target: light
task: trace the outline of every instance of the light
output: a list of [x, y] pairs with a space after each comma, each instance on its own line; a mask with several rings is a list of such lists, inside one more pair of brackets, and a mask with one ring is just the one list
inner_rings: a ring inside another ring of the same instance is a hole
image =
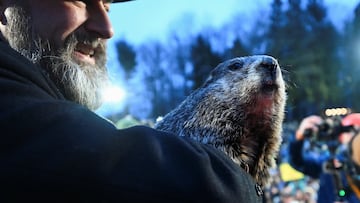
[[325, 111], [325, 115], [328, 117], [335, 116], [341, 116], [346, 115], [350, 113], [351, 113], [351, 109], [347, 108], [334, 108], [330, 109], [326, 109]]
[[160, 116], [157, 118], [156, 117], [156, 122], [161, 122], [159, 121], [163, 120], [164, 117]]
[[122, 88], [118, 86], [110, 85], [112, 86], [109, 86], [104, 89], [103, 90], [101, 94], [102, 94], [102, 98], [103, 102], [115, 103], [120, 102], [125, 98], [126, 94], [125, 90]]
[[339, 190], [338, 194], [340, 197], [344, 197], [346, 194], [345, 190], [341, 189], [342, 190]]

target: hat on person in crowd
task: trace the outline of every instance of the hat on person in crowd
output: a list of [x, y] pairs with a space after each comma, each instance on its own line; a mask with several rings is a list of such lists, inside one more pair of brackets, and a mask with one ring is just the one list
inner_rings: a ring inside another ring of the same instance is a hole
[[[341, 119], [341, 125], [345, 127], [349, 127], [351, 126], [353, 131], [351, 131], [356, 133], [360, 128], [360, 113], [352, 113], [345, 116], [345, 117]], [[348, 133], [350, 131], [346, 131], [346, 132], [340, 134], [339, 137], [339, 141], [342, 143], [347, 144], [352, 139], [353, 135]]]
[[349, 126], [351, 125], [356, 126], [360, 126], [360, 113], [353, 113], [349, 114], [343, 118], [341, 122], [343, 126]]

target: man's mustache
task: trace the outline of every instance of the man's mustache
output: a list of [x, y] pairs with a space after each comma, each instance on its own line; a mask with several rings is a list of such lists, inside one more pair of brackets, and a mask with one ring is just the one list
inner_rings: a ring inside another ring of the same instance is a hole
[[70, 45], [74, 47], [76, 47], [77, 44], [82, 44], [86, 46], [90, 47], [96, 51], [96, 52], [100, 52], [104, 53], [106, 48], [106, 44], [105, 40], [102, 40], [89, 34], [81, 32], [75, 32], [66, 38], [68, 39], [66, 40], [65, 41], [65, 46], [69, 46]]

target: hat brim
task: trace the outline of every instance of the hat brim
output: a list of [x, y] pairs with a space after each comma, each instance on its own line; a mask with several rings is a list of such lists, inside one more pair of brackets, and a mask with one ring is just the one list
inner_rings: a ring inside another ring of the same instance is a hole
[[112, 3], [119, 3], [124, 2], [131, 1], [133, 0], [113, 0]]

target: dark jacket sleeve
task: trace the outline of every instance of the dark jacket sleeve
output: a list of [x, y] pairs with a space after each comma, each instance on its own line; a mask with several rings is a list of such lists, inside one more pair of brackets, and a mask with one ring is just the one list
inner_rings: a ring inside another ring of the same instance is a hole
[[304, 145], [305, 141], [295, 141], [295, 140], [290, 142], [289, 149], [289, 163], [296, 169], [307, 175], [308, 175], [314, 178], [319, 178], [319, 177], [322, 172], [322, 167], [324, 156], [320, 155], [316, 152], [317, 156], [314, 155], [310, 150], [305, 148]]
[[114, 200], [118, 201], [169, 202], [244, 202], [256, 202], [257, 198], [254, 183], [251, 178], [222, 154], [210, 147], [198, 144], [188, 140], [141, 126], [122, 130], [117, 130], [100, 118], [80, 108], [62, 109], [49, 111], [54, 108], [48, 108], [50, 116], [44, 121], [39, 118], [43, 116], [34, 112], [34, 116], [38, 115], [38, 118], [28, 117], [29, 112], [24, 113], [24, 118], [19, 120], [15, 129], [8, 133], [2, 135], [2, 152], [0, 168], [1, 179], [0, 183], [2, 187], [0, 199], [7, 197], [24, 199], [39, 198], [78, 198], [85, 201], [93, 200], [106, 201]]
[[112, 124], [82, 106], [67, 101], [62, 98], [34, 67], [26, 61], [16, 60], [10, 61], [11, 57], [6, 50], [0, 53], [0, 60], [6, 60], [0, 66], [0, 137], [0, 202], [232, 202], [261, 202], [261, 197], [257, 195], [255, 183], [251, 177], [222, 153], [211, 147], [194, 142], [182, 137], [172, 135], [142, 126], [121, 130], [116, 129]]

